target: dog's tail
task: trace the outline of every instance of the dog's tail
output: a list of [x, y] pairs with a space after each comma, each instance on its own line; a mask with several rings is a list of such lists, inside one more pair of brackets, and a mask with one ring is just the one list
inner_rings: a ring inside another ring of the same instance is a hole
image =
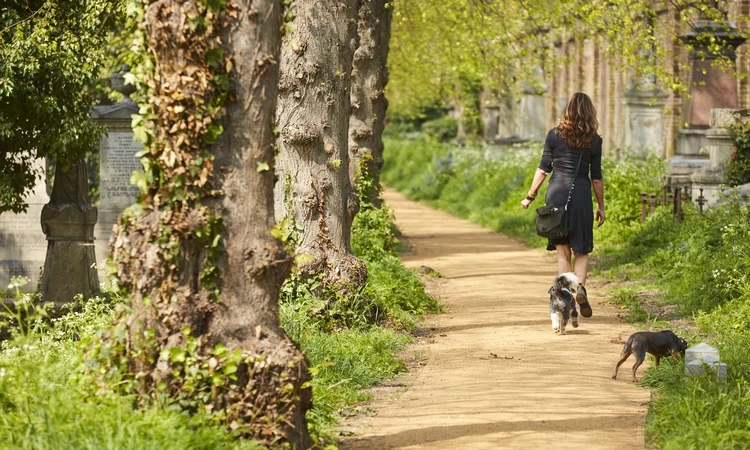
[[622, 353], [623, 354], [632, 352], [632, 345], [636, 334], [632, 334], [626, 342], [623, 348]]
[[563, 290], [566, 290], [569, 294], [574, 295], [574, 291], [576, 290], [580, 282], [576, 275], [572, 272], [569, 272], [558, 275], [553, 282], [553, 288], [558, 296], [563, 296]]

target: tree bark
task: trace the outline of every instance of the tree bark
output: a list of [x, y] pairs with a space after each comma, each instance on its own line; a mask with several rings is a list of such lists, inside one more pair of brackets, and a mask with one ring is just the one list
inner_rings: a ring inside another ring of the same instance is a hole
[[307, 278], [322, 274], [327, 285], [344, 292], [351, 292], [364, 283], [367, 275], [364, 263], [352, 254], [350, 240], [352, 220], [358, 208], [358, 202], [349, 178], [348, 133], [352, 61], [356, 38], [357, 0], [328, 1], [296, 0], [292, 3], [293, 31], [283, 38], [277, 121], [280, 131], [279, 147], [280, 153], [277, 159], [276, 218], [292, 220], [298, 232], [296, 258], [300, 273]]
[[[301, 449], [311, 446], [304, 414], [311, 404], [306, 359], [280, 328], [278, 310], [279, 290], [291, 267], [291, 259], [279, 241], [273, 238], [273, 125], [277, 95], [282, 19], [281, 0], [233, 0], [216, 12], [199, 0], [146, 0], [145, 35], [155, 62], [155, 75], [147, 80], [154, 116], [154, 140], [149, 146], [147, 169], [159, 175], [141, 199], [142, 213], [133, 217], [124, 216], [124, 225], [115, 228], [114, 255], [121, 281], [132, 293], [132, 313], [126, 320], [128, 366], [146, 397], [159, 398], [166, 386], [168, 397], [199, 403], [189, 407], [223, 414], [217, 419], [272, 447], [286, 443]], [[224, 132], [210, 145], [205, 144], [219, 124]], [[223, 114], [211, 113], [216, 104], [223, 104]], [[205, 25], [195, 26], [196, 17], [203, 17]]]
[[349, 122], [349, 145], [350, 165], [349, 170], [351, 183], [356, 187], [360, 170], [365, 169], [372, 184], [365, 186], [364, 197], [371, 203], [379, 207], [381, 201], [379, 194], [380, 173], [383, 163], [383, 146], [382, 135], [388, 103], [384, 93], [388, 78], [387, 61], [391, 31], [393, 1], [385, 0], [362, 0], [358, 11], [357, 30], [359, 42], [353, 58], [352, 85], [351, 99], [352, 109]]

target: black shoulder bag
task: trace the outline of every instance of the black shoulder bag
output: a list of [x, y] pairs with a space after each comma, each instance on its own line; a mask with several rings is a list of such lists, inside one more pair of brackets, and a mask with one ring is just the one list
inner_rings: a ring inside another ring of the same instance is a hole
[[546, 205], [536, 209], [536, 216], [535, 221], [536, 231], [539, 236], [550, 239], [559, 239], [568, 236], [569, 232], [569, 222], [568, 205], [570, 201], [583, 153], [582, 149], [566, 203], [564, 207]]

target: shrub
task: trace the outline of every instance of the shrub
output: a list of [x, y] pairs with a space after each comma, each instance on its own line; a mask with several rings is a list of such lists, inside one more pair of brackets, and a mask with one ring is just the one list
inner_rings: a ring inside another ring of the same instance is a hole
[[421, 127], [422, 132], [442, 142], [448, 141], [456, 138], [458, 133], [458, 121], [451, 117], [447, 116], [425, 122], [424, 122]]

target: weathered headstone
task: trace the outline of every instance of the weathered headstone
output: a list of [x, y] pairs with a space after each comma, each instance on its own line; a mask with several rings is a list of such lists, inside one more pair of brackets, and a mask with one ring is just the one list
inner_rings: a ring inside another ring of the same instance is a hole
[[0, 289], [8, 286], [13, 276], [20, 276], [30, 278], [30, 283], [25, 287], [25, 291], [34, 291], [37, 287], [41, 270], [44, 264], [47, 244], [39, 222], [42, 209], [49, 199], [44, 174], [44, 160], [40, 159], [35, 162], [35, 170], [40, 174], [33, 191], [27, 198], [28, 208], [25, 213], [17, 213], [7, 212], [0, 214]]
[[136, 154], [142, 150], [143, 146], [133, 140], [132, 122], [131, 115], [138, 113], [138, 107], [128, 96], [134, 91], [132, 86], [122, 84], [122, 74], [116, 74], [112, 79], [112, 87], [126, 95], [124, 99], [114, 105], [96, 106], [91, 114], [96, 122], [105, 126], [108, 132], [100, 140], [100, 157], [99, 218], [95, 231], [96, 256], [98, 261], [104, 261], [109, 257], [108, 242], [114, 225], [124, 209], [133, 204], [138, 193], [138, 188], [130, 183], [132, 173], [142, 169]]
[[685, 375], [692, 376], [701, 375], [705, 373], [705, 367], [708, 367], [719, 380], [725, 380], [727, 375], [727, 364], [720, 361], [720, 355], [717, 349], [705, 343], [701, 343], [687, 349], [685, 353]]
[[663, 157], [665, 153], [665, 148], [663, 136], [664, 130], [664, 106], [667, 100], [668, 94], [657, 88], [654, 81], [645, 76], [632, 85], [630, 89], [623, 94], [622, 102], [625, 106], [625, 136], [624, 145], [629, 151], [639, 155], [646, 155], [650, 154]]
[[546, 120], [547, 115], [545, 108], [546, 101], [545, 96], [548, 87], [544, 81], [544, 73], [540, 67], [536, 67], [531, 78], [533, 81], [525, 83], [521, 95], [519, 108], [520, 110], [520, 125], [519, 136], [523, 139], [539, 142], [544, 142], [547, 133]]
[[545, 104], [544, 92], [546, 88], [536, 88], [527, 84], [523, 90], [520, 102], [520, 138], [538, 142], [542, 142], [546, 139]]
[[49, 203], [43, 207], [41, 215], [42, 228], [47, 238], [47, 249], [40, 291], [45, 302], [52, 302], [59, 305], [73, 301], [76, 295], [82, 294], [85, 299], [99, 291], [99, 283], [96, 268], [96, 261], [94, 253], [94, 227], [97, 221], [97, 209], [90, 203], [85, 163], [82, 159], [66, 168], [58, 164], [55, 171], [54, 185]]

